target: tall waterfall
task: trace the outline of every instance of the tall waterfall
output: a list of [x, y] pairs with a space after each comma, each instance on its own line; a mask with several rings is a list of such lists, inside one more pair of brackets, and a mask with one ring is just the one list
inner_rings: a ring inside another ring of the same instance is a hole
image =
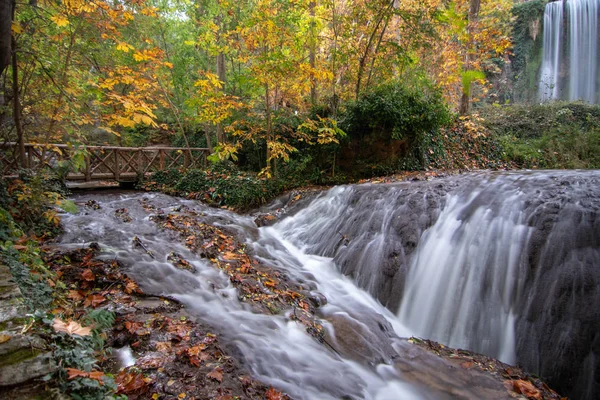
[[582, 100], [589, 103], [600, 103], [600, 69], [598, 65], [600, 53], [598, 49], [600, 45], [599, 34], [600, 0], [563, 0], [547, 4], [544, 15], [543, 54], [543, 59], [540, 72], [539, 89], [539, 97], [541, 101], [559, 99], [572, 101], [577, 100]]

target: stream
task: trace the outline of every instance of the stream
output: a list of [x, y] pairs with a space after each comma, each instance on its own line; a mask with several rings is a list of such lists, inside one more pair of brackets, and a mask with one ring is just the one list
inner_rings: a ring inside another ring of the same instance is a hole
[[[409, 344], [405, 338], [414, 335], [439, 341], [447, 345], [474, 350], [512, 364], [518, 363], [550, 380], [550, 384], [574, 398], [594, 398], [598, 394], [600, 274], [600, 171], [544, 172], [477, 173], [415, 182], [337, 186], [309, 200], [284, 207], [281, 220], [272, 226], [257, 228], [252, 217], [161, 194], [133, 192], [102, 192], [78, 194], [73, 198], [80, 206], [80, 213], [62, 215], [65, 232], [60, 241], [65, 248], [79, 248], [98, 241], [103, 259], [119, 259], [145, 292], [172, 296], [183, 303], [190, 314], [212, 327], [234, 347], [255, 377], [299, 399], [380, 399], [509, 398], [503, 387], [484, 375], [459, 370], [440, 358]], [[171, 214], [191, 209], [201, 214], [206, 221], [236, 234], [259, 260], [304, 286], [313, 298], [326, 299], [318, 310], [329, 346], [318, 342], [284, 312], [277, 315], [258, 314], [239, 299], [227, 276], [201, 257], [189, 251], [172, 233], [161, 231], [144, 208], [144, 202]], [[181, 255], [195, 267], [195, 273], [175, 268], [166, 258], [172, 251]], [[136, 235], [153, 252], [152, 256], [131, 246]], [[117, 217], [115, 211], [126, 207], [133, 221], [126, 223]], [[81, 206], [91, 199], [102, 207], [96, 210]], [[286, 203], [276, 202], [271, 209]]]

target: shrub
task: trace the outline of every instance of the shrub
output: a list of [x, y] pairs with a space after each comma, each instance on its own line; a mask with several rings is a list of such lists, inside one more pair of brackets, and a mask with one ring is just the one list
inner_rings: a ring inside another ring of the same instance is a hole
[[342, 128], [352, 137], [359, 137], [369, 134], [376, 134], [388, 139], [402, 140], [407, 139], [414, 139], [421, 135], [436, 131], [450, 122], [450, 114], [440, 92], [429, 85], [424, 84], [419, 87], [409, 88], [400, 82], [394, 81], [379, 87], [349, 105], [343, 117]]
[[[355, 145], [356, 161], [364, 161], [378, 167], [383, 164], [394, 165], [394, 159], [401, 159], [400, 163], [411, 168], [423, 169], [428, 163], [427, 151], [434, 143], [433, 139], [438, 136], [440, 128], [450, 123], [451, 115], [440, 91], [422, 78], [410, 86], [394, 81], [378, 87], [347, 107], [340, 124], [343, 130], [347, 132], [352, 142], [360, 142], [360, 145]], [[368, 152], [377, 146], [384, 146], [373, 155]]]

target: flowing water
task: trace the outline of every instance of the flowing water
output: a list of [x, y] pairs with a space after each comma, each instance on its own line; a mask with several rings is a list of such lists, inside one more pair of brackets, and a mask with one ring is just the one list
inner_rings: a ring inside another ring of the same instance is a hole
[[[60, 244], [66, 248], [79, 248], [98, 241], [102, 249], [101, 258], [120, 260], [146, 292], [171, 296], [181, 301], [192, 315], [215, 329], [224, 340], [236, 348], [255, 377], [299, 399], [429, 399], [460, 398], [471, 399], [508, 397], [503, 387], [486, 376], [462, 372], [439, 358], [415, 347], [405, 340], [411, 332], [400, 324], [396, 316], [338, 271], [332, 259], [305, 253], [299, 244], [285, 238], [285, 230], [278, 226], [257, 229], [251, 217], [207, 207], [197, 202], [183, 200], [160, 194], [99, 192], [77, 196], [73, 199], [80, 205], [80, 214], [63, 216], [65, 231]], [[288, 277], [309, 287], [315, 295], [325, 296], [328, 303], [319, 309], [329, 343], [336, 351], [320, 343], [308, 334], [303, 326], [284, 315], [266, 315], [254, 313], [249, 307], [240, 301], [227, 276], [205, 260], [187, 250], [172, 234], [160, 231], [142, 205], [150, 204], [167, 212], [177, 213], [188, 207], [205, 215], [207, 221], [234, 232], [251, 246], [256, 256], [266, 264], [285, 272]], [[195, 273], [174, 268], [166, 259], [171, 250], [179, 253], [195, 267]], [[126, 207], [133, 221], [126, 224], [115, 215], [115, 211]], [[137, 236], [152, 253], [153, 257], [132, 246], [132, 239]], [[126, 348], [119, 351], [118, 357], [128, 364], [134, 362], [134, 355]], [[89, 200], [96, 200], [101, 207], [98, 211], [83, 206]], [[403, 375], [403, 371], [419, 375], [409, 378]]]
[[600, 16], [600, 0], [566, 0], [548, 3], [544, 12], [543, 56], [539, 84], [539, 97], [541, 101], [557, 99], [568, 100], [582, 100], [589, 103], [600, 103], [600, 69], [598, 65], [600, 53], [600, 27], [598, 23]]
[[[173, 296], [183, 302], [191, 314], [215, 328], [240, 354], [254, 376], [300, 399], [353, 398], [387, 399], [504, 398], [507, 391], [487, 377], [466, 373], [408, 343], [403, 337], [414, 334], [524, 365], [527, 369], [543, 375], [575, 398], [593, 398], [598, 393], [600, 306], [600, 171], [483, 173], [396, 184], [340, 186], [319, 195], [308, 204], [287, 207], [281, 221], [271, 227], [256, 228], [252, 218], [163, 195], [139, 193], [87, 194], [74, 198], [79, 204], [95, 198], [103, 208], [64, 216], [65, 233], [61, 244], [71, 248], [99, 241], [105, 258], [119, 258], [146, 292]], [[285, 273], [291, 279], [304, 285], [316, 296], [325, 296], [328, 303], [319, 309], [330, 344], [337, 352], [315, 341], [300, 325], [283, 315], [257, 315], [239, 300], [227, 277], [156, 226], [142, 206], [142, 198], [167, 212], [181, 212], [182, 204], [204, 214], [206, 221], [238, 234], [262, 262]], [[196, 273], [176, 269], [165, 259], [172, 250], [182, 255], [196, 267]], [[131, 241], [137, 235], [154, 253], [154, 258], [132, 247]], [[126, 207], [135, 221], [126, 224], [115, 217], [115, 210]]]

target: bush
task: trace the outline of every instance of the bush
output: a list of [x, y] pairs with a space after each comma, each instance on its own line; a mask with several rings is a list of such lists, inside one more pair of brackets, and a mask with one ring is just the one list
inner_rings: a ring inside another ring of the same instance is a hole
[[427, 83], [414, 88], [409, 88], [399, 82], [395, 81], [379, 87], [349, 105], [343, 117], [342, 128], [352, 137], [359, 137], [369, 134], [376, 134], [388, 139], [402, 140], [406, 139], [410, 140], [435, 131], [450, 122], [450, 114], [440, 92]]
[[358, 162], [379, 167], [398, 166], [394, 163], [399, 159], [401, 166], [419, 169], [424, 168], [428, 162], [427, 150], [434, 144], [433, 139], [439, 135], [440, 128], [450, 123], [451, 115], [440, 91], [422, 78], [410, 87], [398, 81], [394, 81], [376, 88], [348, 106], [340, 123], [343, 130], [347, 132], [354, 148], [353, 158]]

